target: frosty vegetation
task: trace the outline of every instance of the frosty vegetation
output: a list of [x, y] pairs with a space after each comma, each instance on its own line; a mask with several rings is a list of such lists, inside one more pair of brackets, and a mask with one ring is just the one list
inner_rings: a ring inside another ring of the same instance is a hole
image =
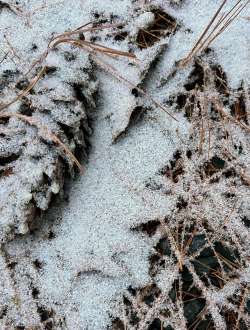
[[164, 330], [179, 329], [248, 329], [250, 325], [250, 238], [249, 110], [250, 100], [249, 31], [250, 1], [147, 0], [23, 1], [0, 1], [0, 234], [1, 244], [0, 267], [0, 329], [135, 329]]

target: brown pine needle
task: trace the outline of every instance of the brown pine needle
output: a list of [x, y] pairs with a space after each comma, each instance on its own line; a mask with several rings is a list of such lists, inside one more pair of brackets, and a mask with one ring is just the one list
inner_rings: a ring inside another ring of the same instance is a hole
[[5, 112], [0, 114], [0, 118], [7, 118], [14, 117], [26, 122], [27, 123], [32, 126], [34, 126], [40, 131], [40, 135], [44, 136], [49, 140], [60, 146], [71, 161], [76, 164], [76, 165], [80, 171], [81, 172], [83, 172], [83, 168], [82, 166], [70, 150], [58, 137], [58, 136], [51, 132], [46, 126], [42, 125], [37, 120], [32, 117], [17, 113], [9, 113]]
[[143, 32], [147, 34], [152, 36], [153, 37], [159, 39], [157, 40], [161, 40], [162, 39], [151, 32], [144, 29], [142, 29]]
[[244, 307], [249, 291], [248, 287], [246, 286], [243, 290], [243, 291], [240, 303], [238, 310], [237, 323], [236, 321], [235, 329], [237, 329], [237, 330], [241, 328], [240, 325], [240, 321], [242, 316], [244, 312]]
[[[50, 41], [48, 48], [38, 60], [32, 65], [32, 69], [39, 63], [45, 60], [50, 50], [63, 43], [71, 44], [80, 48], [84, 49], [93, 54], [96, 55], [96, 51], [109, 56], [124, 56], [132, 59], [136, 59], [135, 55], [130, 53], [117, 50], [110, 48], [97, 44], [85, 40], [81, 40], [70, 38], [65, 37], [70, 36], [74, 34], [79, 34], [79, 32], [101, 29], [101, 27], [94, 27], [85, 29], [79, 28], [71, 32], [66, 32], [57, 36]], [[178, 121], [164, 106], [157, 101], [152, 98], [147, 92], [140, 88], [136, 86], [131, 82], [125, 78], [120, 75], [116, 69], [105, 63], [101, 60], [95, 57], [98, 63], [106, 70], [118, 79], [133, 88], [137, 89], [139, 93], [143, 95], [159, 108], [165, 112], [170, 116], [176, 121]], [[15, 98], [7, 104], [0, 106], [0, 111], [3, 110], [24, 96], [28, 94], [38, 81], [46, 70], [45, 66], [39, 73], [32, 81], [30, 85], [24, 90]], [[115, 25], [107, 25], [103, 28], [109, 28]]]
[[[92, 23], [88, 23], [72, 31], [66, 32], [55, 37], [49, 42], [48, 47], [38, 60], [34, 62], [29, 70], [26, 74], [30, 73], [37, 65], [43, 63], [47, 57], [50, 51], [60, 44], [64, 43], [72, 45], [87, 51], [95, 56], [96, 62], [103, 68], [119, 80], [126, 83], [129, 86], [136, 89], [140, 93], [150, 100], [154, 104], [165, 112], [175, 120], [178, 120], [162, 106], [159, 102], [155, 100], [146, 92], [142, 89], [136, 86], [128, 80], [120, 75], [116, 69], [110, 65], [104, 62], [96, 56], [97, 53], [101, 53], [105, 55], [113, 57], [116, 56], [123, 56], [132, 59], [137, 59], [135, 55], [128, 52], [121, 51], [90, 42], [86, 40], [82, 40], [70, 38], [71, 36], [90, 31], [100, 30], [106, 28], [117, 26], [113, 24], [88, 28], [85, 27]], [[0, 118], [15, 117], [27, 122], [31, 125], [35, 126], [47, 136], [47, 138], [62, 148], [65, 153], [77, 166], [82, 173], [83, 169], [80, 163], [66, 145], [54, 134], [49, 131], [47, 127], [41, 126], [35, 119], [18, 113], [8, 113], [3, 110], [5, 110], [10, 106], [28, 94], [46, 72], [46, 64], [31, 81], [28, 87], [21, 91], [17, 96], [7, 103], [0, 105], [0, 111], [3, 111], [0, 115]]]
[[239, 15], [249, 4], [250, 0], [238, 0], [235, 5], [230, 8], [226, 13], [221, 14], [223, 8], [229, 0], [223, 0], [220, 6], [208, 24], [190, 52], [184, 59], [180, 61], [180, 66], [184, 66], [189, 63], [192, 58], [196, 55], [209, 47], [213, 41], [225, 31], [233, 22]]
[[96, 52], [106, 53], [109, 55], [114, 55], [121, 56], [133, 59], [136, 59], [136, 56], [134, 54], [127, 52], [121, 51], [111, 48], [106, 47], [99, 44], [98, 44], [83, 40], [78, 40], [70, 38], [59, 38], [51, 47], [53, 48], [62, 43], [65, 43], [72, 44], [78, 47], [83, 48], [84, 48], [84, 46], [90, 47], [92, 49], [98, 51]]
[[[221, 11], [225, 4], [226, 4], [227, 0], [224, 0], [219, 8], [213, 17], [198, 40], [191, 51], [190, 54], [193, 54], [195, 50], [196, 50], [200, 43], [206, 35], [212, 25]], [[190, 56], [189, 54], [188, 57]]]
[[5, 109], [22, 98], [23, 97], [27, 95], [28, 95], [31, 90], [36, 84], [38, 82], [45, 72], [47, 68], [45, 65], [39, 72], [36, 77], [32, 79], [32, 80], [28, 87], [27, 87], [13, 99], [9, 102], [0, 106], [0, 111], [4, 110]]
[[80, 27], [79, 27], [72, 31], [67, 31], [54, 37], [49, 44], [49, 48], [52, 42], [57, 40], [68, 36], [79, 35], [79, 33], [83, 33], [96, 31], [113, 28], [114, 27], [121, 26], [121, 24], [109, 24], [96, 26], [94, 27], [87, 28], [85, 27], [89, 25], [94, 23], [92, 22], [88, 22], [90, 23], [85, 24]]
[[144, 96], [159, 108], [169, 115], [171, 118], [178, 122], [178, 121], [163, 105], [153, 98], [145, 91], [141, 88], [137, 86], [119, 74], [119, 73], [115, 68], [101, 60], [99, 57], [95, 56], [95, 61], [106, 71], [112, 75], [117, 79], [120, 81], [125, 83], [130, 87], [137, 90], [138, 92]]
[[227, 120], [232, 122], [240, 126], [245, 130], [249, 132], [250, 132], [250, 127], [248, 126], [244, 123], [234, 118], [230, 115], [225, 112], [223, 108], [223, 105], [221, 104], [216, 100], [215, 99], [213, 103], [215, 107], [215, 109], [221, 116], [223, 118], [227, 119]]

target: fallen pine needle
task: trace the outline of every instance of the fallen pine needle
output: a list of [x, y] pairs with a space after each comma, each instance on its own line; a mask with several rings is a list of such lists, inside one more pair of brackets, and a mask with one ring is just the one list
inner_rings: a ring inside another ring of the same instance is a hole
[[[45, 52], [41, 55], [39, 59], [34, 62], [26, 74], [27, 76], [38, 64], [42, 64], [46, 59], [50, 51], [59, 45], [64, 43], [72, 45], [87, 51], [88, 52], [93, 55], [96, 61], [102, 68], [122, 82], [126, 83], [130, 87], [134, 88], [172, 118], [176, 121], [178, 121], [161, 103], [153, 99], [148, 93], [131, 82], [127, 79], [121, 76], [119, 72], [115, 68], [101, 60], [97, 55], [99, 53], [112, 57], [121, 56], [134, 60], [138, 60], [135, 54], [114, 49], [88, 41], [83, 38], [83, 40], [71, 38], [74, 35], [78, 35], [81, 33], [105, 29], [111, 28], [118, 25], [110, 24], [101, 26], [87, 27], [87, 26], [93, 23], [88, 23], [72, 31], [65, 32], [51, 39]], [[2, 111], [0, 118], [15, 117], [20, 119], [36, 127], [45, 134], [45, 136], [63, 149], [65, 153], [77, 166], [82, 173], [83, 168], [80, 163], [69, 149], [57, 136], [49, 131], [47, 127], [41, 126], [35, 119], [18, 113], [10, 113], [4, 112], [7, 108], [25, 96], [29, 94], [29, 93], [46, 72], [47, 67], [45, 64], [39, 71], [37, 75], [31, 80], [30, 84], [8, 103], [0, 105], [0, 111]]]
[[239, 15], [249, 4], [250, 0], [238, 0], [235, 5], [230, 8], [226, 13], [221, 13], [226, 4], [229, 0], [223, 0], [221, 4], [216, 12], [208, 24], [190, 52], [186, 57], [179, 62], [179, 66], [184, 66], [188, 64], [192, 58], [196, 55], [209, 47], [213, 41], [225, 31], [233, 22]]
[[35, 126], [38, 130], [39, 133], [40, 131], [40, 136], [46, 137], [49, 140], [60, 146], [63, 150], [66, 155], [74, 162], [82, 174], [83, 170], [82, 166], [70, 150], [58, 137], [58, 136], [51, 132], [48, 128], [32, 117], [17, 113], [11, 113], [5, 112], [0, 114], [0, 118], [10, 118], [12, 117], [17, 118], [27, 123], [32, 126]]

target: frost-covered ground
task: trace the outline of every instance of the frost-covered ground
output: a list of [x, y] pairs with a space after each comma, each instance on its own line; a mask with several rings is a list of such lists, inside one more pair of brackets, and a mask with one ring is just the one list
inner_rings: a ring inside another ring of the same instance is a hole
[[[37, 121], [38, 125], [30, 125], [19, 118], [2, 119], [0, 123], [0, 185], [1, 238], [0, 325], [2, 329], [152, 329], [222, 329], [239, 328], [246, 329], [250, 326], [249, 309], [249, 240], [249, 125], [249, 9], [248, 5], [231, 27], [215, 40], [208, 50], [194, 59], [184, 68], [177, 68], [176, 63], [187, 55], [221, 2], [213, 0], [195, 1], [142, 1], [122, 0], [50, 1], [0, 1], [1, 63], [0, 70], [1, 104], [8, 102], [20, 92], [17, 84], [31, 65], [46, 49], [52, 35], [76, 28], [95, 19], [100, 23], [124, 25], [85, 34], [86, 39], [118, 50], [134, 52], [139, 61], [120, 57], [113, 59], [102, 54], [96, 55], [62, 44], [46, 58], [45, 63], [50, 68], [29, 94], [3, 111], [27, 115]], [[55, 135], [78, 157], [86, 160], [84, 174], [69, 179], [68, 173], [73, 174], [73, 166], [61, 148], [37, 128], [42, 125]], [[142, 95], [123, 78], [147, 90], [147, 95]], [[162, 104], [177, 121], [150, 100], [148, 95]], [[227, 9], [237, 2], [229, 0]]]

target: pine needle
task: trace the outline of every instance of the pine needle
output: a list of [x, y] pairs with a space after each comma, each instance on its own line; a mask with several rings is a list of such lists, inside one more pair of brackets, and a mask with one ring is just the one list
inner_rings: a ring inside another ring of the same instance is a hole
[[230, 26], [239, 15], [249, 4], [250, 0], [238, 0], [235, 5], [230, 8], [226, 13], [222, 13], [222, 10], [228, 1], [229, 0], [223, 0], [220, 6], [208, 24], [190, 52], [184, 59], [180, 61], [180, 66], [186, 66], [194, 56], [208, 48], [212, 43], [216, 39]]
[[82, 166], [67, 146], [59, 139], [57, 135], [51, 132], [48, 128], [32, 117], [17, 113], [9, 113], [5, 112], [0, 114], [0, 118], [10, 118], [12, 117], [17, 118], [23, 121], [24, 121], [30, 125], [36, 127], [40, 133], [40, 136], [45, 136], [48, 140], [53, 142], [61, 147], [68, 158], [74, 163], [75, 163], [78, 168], [79, 168], [80, 172], [83, 172], [83, 168]]
[[[50, 41], [46, 50], [40, 57], [39, 59], [32, 64], [26, 75], [28, 75], [38, 64], [42, 64], [46, 59], [50, 51], [62, 43], [73, 45], [86, 51], [95, 56], [96, 62], [103, 68], [119, 80], [126, 83], [130, 87], [135, 88], [140, 93], [150, 100], [154, 104], [170, 116], [177, 121], [177, 119], [162, 106], [159, 102], [155, 100], [146, 92], [142, 89], [138, 87], [128, 80], [120, 75], [118, 71], [110, 65], [103, 62], [100, 58], [96, 56], [99, 53], [113, 57], [126, 57], [133, 60], [137, 60], [136, 55], [126, 52], [114, 49], [98, 44], [85, 40], [74, 39], [72, 36], [82, 33], [92, 31], [107, 29], [117, 26], [118, 25], [110, 24], [93, 27], [86, 27], [89, 25], [94, 23], [88, 23], [72, 31], [65, 32], [55, 37]], [[28, 86], [17, 95], [17, 96], [7, 103], [0, 105], [0, 112], [2, 111], [0, 118], [7, 117], [16, 117], [36, 127], [46, 133], [45, 135], [52, 141], [63, 149], [65, 153], [77, 166], [82, 173], [82, 166], [69, 149], [57, 136], [49, 131], [47, 127], [41, 126], [33, 118], [17, 113], [8, 113], [4, 111], [13, 104], [24, 97], [29, 94], [29, 93], [46, 72], [47, 67], [45, 64], [39, 71], [37, 75], [33, 78]]]

